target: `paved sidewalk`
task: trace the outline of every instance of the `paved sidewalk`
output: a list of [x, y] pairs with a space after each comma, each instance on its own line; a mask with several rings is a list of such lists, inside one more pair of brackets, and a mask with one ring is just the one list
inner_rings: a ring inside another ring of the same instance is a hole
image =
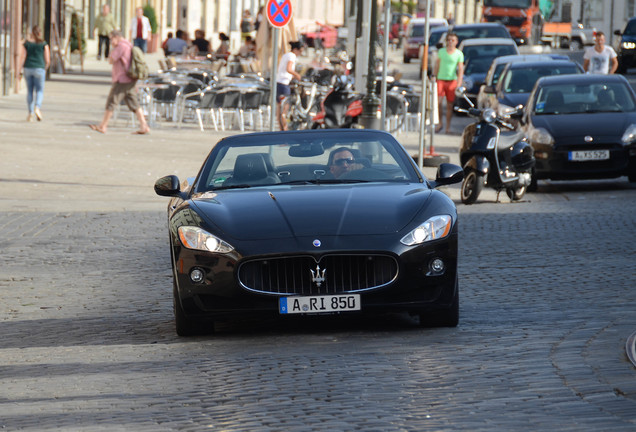
[[[54, 74], [46, 81], [42, 122], [28, 123], [24, 90], [19, 94], [0, 98], [0, 146], [3, 156], [0, 160], [0, 184], [8, 185], [0, 195], [0, 210], [59, 210], [58, 198], [68, 199], [68, 211], [95, 210], [154, 209], [165, 206], [165, 202], [153, 194], [152, 186], [158, 177], [173, 173], [183, 178], [196, 174], [203, 160], [215, 142], [227, 135], [239, 133], [235, 131], [217, 132], [208, 130], [201, 132], [195, 123], [185, 123], [181, 129], [170, 123], [162, 123], [147, 136], [138, 136], [131, 134], [135, 129], [130, 122], [130, 113], [124, 108], [112, 122], [106, 135], [90, 130], [89, 124], [101, 121], [110, 84], [110, 64], [90, 56], [85, 59], [84, 72], [77, 66], [66, 74]], [[461, 122], [457, 121], [457, 135], [437, 135], [435, 142], [436, 150], [451, 157], [451, 161], [456, 161]], [[395, 136], [414, 156], [418, 151], [418, 133], [403, 133]], [[158, 68], [159, 54], [149, 54], [148, 61], [153, 72]], [[435, 168], [424, 168], [425, 174], [432, 179], [435, 175]], [[448, 188], [450, 196], [458, 197], [458, 186]], [[98, 161], [87, 165], [87, 160]]]

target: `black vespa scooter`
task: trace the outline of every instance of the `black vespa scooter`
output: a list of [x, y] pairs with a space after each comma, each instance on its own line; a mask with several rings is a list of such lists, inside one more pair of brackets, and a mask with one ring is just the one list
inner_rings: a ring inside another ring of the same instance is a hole
[[[461, 189], [461, 201], [466, 204], [471, 204], [476, 201], [484, 186], [491, 187], [497, 191], [497, 202], [499, 198], [499, 193], [504, 189], [511, 201], [521, 200], [532, 180], [531, 173], [535, 160], [532, 147], [528, 142], [523, 132], [514, 131], [514, 126], [497, 115], [495, 111], [489, 108], [478, 110], [465, 94], [465, 89], [461, 87], [457, 91], [468, 103], [471, 108], [465, 109], [455, 107], [456, 112], [466, 113], [478, 120], [464, 128], [459, 154], [460, 158], [460, 164], [464, 170], [464, 178]], [[509, 117], [516, 118], [521, 116], [521, 107]]]

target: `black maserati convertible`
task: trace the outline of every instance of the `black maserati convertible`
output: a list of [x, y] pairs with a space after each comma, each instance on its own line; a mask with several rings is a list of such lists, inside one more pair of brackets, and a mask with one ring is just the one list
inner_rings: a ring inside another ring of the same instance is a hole
[[459, 313], [459, 300], [457, 270], [457, 212], [454, 203], [435, 187], [462, 181], [463, 173], [460, 167], [448, 164], [440, 166], [435, 181], [426, 179], [400, 144], [388, 133], [369, 130], [329, 130], [319, 131], [254, 133], [224, 138], [215, 145], [196, 177], [181, 184], [177, 176], [166, 176], [156, 181], [156, 194], [172, 197], [168, 207], [169, 235], [174, 283], [174, 310], [177, 333], [182, 336], [212, 332], [214, 320], [261, 316], [276, 316], [394, 312], [406, 312], [418, 315], [423, 326], [457, 326]]

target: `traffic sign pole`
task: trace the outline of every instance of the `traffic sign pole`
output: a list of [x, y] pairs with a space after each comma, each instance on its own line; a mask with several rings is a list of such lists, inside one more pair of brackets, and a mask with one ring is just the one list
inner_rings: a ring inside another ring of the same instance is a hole
[[267, 20], [273, 28], [272, 37], [272, 68], [270, 76], [270, 104], [271, 108], [270, 123], [270, 131], [274, 131], [276, 126], [275, 123], [278, 116], [277, 82], [278, 56], [280, 40], [280, 29], [288, 24], [292, 17], [292, 4], [290, 0], [268, 0], [265, 8]]
[[279, 27], [273, 27], [272, 38], [272, 68], [270, 76], [270, 105], [271, 109], [270, 120], [270, 131], [275, 131], [275, 122], [278, 117], [277, 94], [277, 79], [278, 57], [280, 33]]

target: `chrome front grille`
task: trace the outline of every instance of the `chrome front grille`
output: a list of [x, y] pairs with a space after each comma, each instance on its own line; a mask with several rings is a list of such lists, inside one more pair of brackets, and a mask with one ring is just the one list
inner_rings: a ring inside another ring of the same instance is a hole
[[[304, 256], [284, 257], [246, 261], [239, 266], [238, 273], [239, 282], [247, 290], [270, 294], [293, 295], [318, 295], [359, 292], [376, 288], [386, 285], [397, 277], [398, 268], [397, 261], [393, 257], [385, 255], [334, 255], [322, 256], [318, 262], [313, 256]], [[323, 275], [325, 280], [320, 280]]]

